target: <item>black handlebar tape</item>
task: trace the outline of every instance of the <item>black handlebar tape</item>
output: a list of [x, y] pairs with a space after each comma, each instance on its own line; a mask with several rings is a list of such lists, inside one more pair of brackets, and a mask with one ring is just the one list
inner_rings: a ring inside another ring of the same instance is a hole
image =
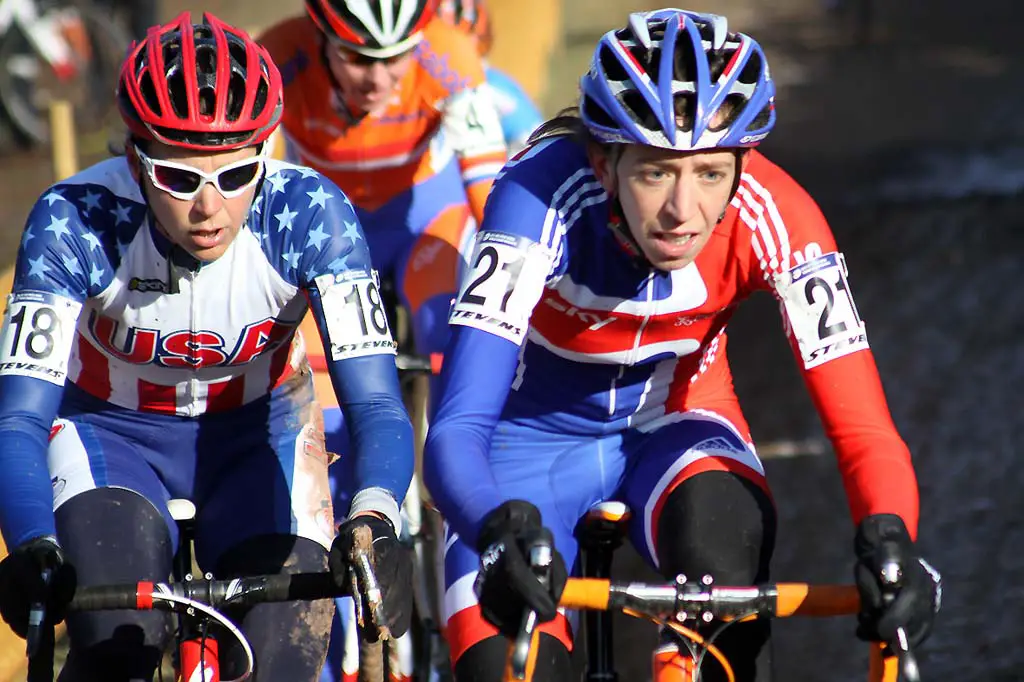
[[305, 601], [332, 598], [346, 594], [347, 590], [335, 584], [331, 574], [327, 572], [311, 573], [288, 574], [258, 578], [258, 584], [248, 582], [253, 579], [243, 579], [244, 586], [243, 591], [247, 588], [255, 588], [261, 595], [254, 600], [250, 600], [243, 597], [240, 601], [247, 604], [251, 601], [262, 601], [273, 602], [301, 600]]
[[[152, 603], [152, 599], [139, 600], [140, 584], [131, 584], [129, 585], [88, 586], [78, 587], [72, 600], [68, 607], [70, 611], [127, 610], [140, 610], [140, 601]], [[148, 592], [152, 592], [151, 584]]]

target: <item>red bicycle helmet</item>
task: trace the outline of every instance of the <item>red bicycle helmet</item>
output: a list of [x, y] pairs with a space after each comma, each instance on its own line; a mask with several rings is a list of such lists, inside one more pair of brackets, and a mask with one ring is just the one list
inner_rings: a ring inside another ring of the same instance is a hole
[[174, 146], [210, 151], [236, 149], [261, 143], [267, 139], [279, 123], [283, 108], [281, 77], [268, 52], [244, 32], [221, 21], [209, 13], [204, 13], [202, 23], [192, 24], [190, 12], [184, 12], [170, 23], [149, 28], [145, 40], [133, 44], [121, 68], [116, 97], [121, 116], [133, 135]]
[[484, 57], [489, 53], [493, 43], [492, 28], [490, 20], [490, 15], [484, 0], [440, 0], [437, 11], [437, 16], [448, 23], [476, 38], [479, 54]]
[[319, 29], [331, 39], [358, 53], [374, 58], [384, 59], [407, 51], [421, 39], [422, 31], [434, 16], [437, 0], [306, 0], [305, 5], [310, 16]]

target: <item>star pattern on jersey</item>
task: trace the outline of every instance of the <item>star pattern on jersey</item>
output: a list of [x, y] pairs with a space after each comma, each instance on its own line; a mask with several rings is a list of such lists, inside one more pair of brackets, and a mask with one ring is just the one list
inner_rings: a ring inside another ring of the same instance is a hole
[[307, 248], [311, 247], [315, 248], [318, 252], [322, 250], [322, 243], [330, 237], [328, 233], [324, 231], [324, 225], [321, 221], [314, 230], [310, 231], [308, 235], [308, 239], [306, 245]]
[[43, 200], [47, 201], [48, 206], [52, 208], [53, 204], [57, 201], [67, 201], [60, 190], [52, 190], [42, 197]]
[[36, 277], [40, 279], [46, 279], [45, 274], [51, 270], [46, 264], [44, 255], [40, 255], [35, 259], [28, 259], [29, 267], [28, 277]]
[[115, 208], [109, 212], [115, 217], [115, 225], [120, 225], [122, 222], [127, 223], [131, 222], [130, 206], [123, 205], [119, 202], [115, 202]]
[[49, 217], [51, 221], [44, 231], [53, 233], [58, 240], [62, 239], [65, 235], [70, 234], [70, 230], [66, 226], [69, 219], [67, 218], [58, 219], [54, 214]]
[[106, 271], [105, 269], [99, 268], [94, 262], [91, 266], [89, 275], [90, 285], [97, 287], [102, 284], [102, 278]]
[[299, 215], [299, 211], [290, 211], [287, 202], [282, 211], [274, 216], [278, 222], [278, 231], [287, 230], [292, 230], [294, 218]]
[[350, 222], [346, 220], [344, 223], [345, 229], [343, 236], [354, 243], [364, 238], [360, 232], [358, 222]]
[[101, 195], [88, 189], [81, 199], [86, 215], [93, 210], [101, 208], [100, 203]]
[[42, 193], [27, 220], [22, 237], [18, 268], [23, 282], [71, 297], [81, 296], [85, 287], [97, 291], [108, 283], [117, 265], [117, 253], [123, 253], [138, 231], [138, 219], [145, 211], [136, 198], [116, 194], [113, 188], [94, 182], [57, 185]]
[[263, 197], [258, 195], [254, 201], [250, 211], [258, 214], [262, 214], [262, 207]]
[[62, 254], [61, 259], [66, 269], [73, 274], [82, 274], [83, 271], [77, 257], [73, 256], [63, 256]]
[[272, 187], [272, 193], [277, 193], [284, 192], [285, 188], [289, 181], [289, 178], [282, 173], [277, 173], [266, 178]]
[[334, 196], [335, 195], [325, 192], [322, 185], [318, 185], [315, 191], [306, 193], [310, 198], [309, 209], [314, 206], [318, 206], [321, 208], [326, 208], [326, 200]]

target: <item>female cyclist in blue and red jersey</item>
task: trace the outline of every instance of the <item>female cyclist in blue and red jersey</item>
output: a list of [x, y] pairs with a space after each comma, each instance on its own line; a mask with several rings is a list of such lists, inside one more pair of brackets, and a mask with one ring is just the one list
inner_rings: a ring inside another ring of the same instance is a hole
[[[934, 613], [936, 581], [915, 547], [919, 494], [909, 452], [892, 423], [862, 322], [849, 289], [846, 264], [815, 201], [787, 174], [753, 149], [775, 125], [774, 88], [763, 50], [750, 36], [729, 31], [724, 17], [667, 9], [631, 15], [627, 27], [603, 35], [581, 84], [580, 106], [546, 123], [499, 175], [449, 322], [453, 325], [425, 455], [425, 480], [450, 527], [445, 564], [447, 634], [459, 682], [500, 680], [508, 641], [529, 607], [543, 619], [537, 680], [569, 680], [570, 625], [555, 606], [577, 548], [572, 531], [583, 514], [598, 500], [621, 499], [632, 509], [631, 538], [636, 549], [665, 576], [711, 574], [719, 583], [748, 584], [767, 579], [777, 515], [761, 463], [735, 394], [726, 357], [726, 325], [737, 304], [756, 291], [767, 291], [779, 300], [792, 351], [837, 454], [856, 530], [854, 561], [863, 603], [858, 634], [869, 639], [891, 639], [902, 626], [915, 644], [927, 636]], [[734, 624], [715, 641], [735, 666], [736, 680], [766, 679], [767, 624]], [[657, 680], [690, 680], [688, 659], [668, 637], [656, 654]], [[556, 553], [546, 585], [529, 568], [525, 548], [550, 532]], [[892, 559], [903, 572], [897, 592], [882, 583], [881, 567]], [[701, 680], [724, 679], [716, 664], [706, 666]]]
[[[177, 544], [177, 528], [168, 510], [169, 498], [187, 498], [195, 504], [195, 555], [201, 566], [219, 576], [328, 570], [345, 586], [352, 529], [368, 526], [373, 533], [377, 570], [395, 635], [407, 629], [411, 607], [409, 556], [397, 542], [399, 510], [413, 470], [412, 430], [401, 400], [393, 357], [395, 349], [381, 306], [378, 282], [358, 219], [341, 189], [314, 170], [266, 158], [267, 141], [282, 116], [282, 84], [271, 56], [245, 33], [205, 14], [195, 25], [187, 12], [166, 25], [152, 27], [125, 57], [115, 98], [129, 131], [125, 156], [103, 161], [50, 188], [40, 197], [27, 220], [0, 334], [0, 530], [11, 554], [0, 563], [0, 614], [18, 635], [27, 636], [42, 604], [50, 623], [59, 622], [76, 584], [129, 583], [167, 578]], [[161, 612], [74, 613], [68, 620], [70, 652], [60, 680], [151, 680], [172, 634], [173, 620]], [[333, 602], [266, 604], [235, 614], [254, 651], [261, 679], [316, 681], [325, 655]], [[308, 309], [314, 313], [338, 403], [353, 424], [350, 509], [337, 534], [329, 490], [323, 430], [303, 344], [294, 331]]]

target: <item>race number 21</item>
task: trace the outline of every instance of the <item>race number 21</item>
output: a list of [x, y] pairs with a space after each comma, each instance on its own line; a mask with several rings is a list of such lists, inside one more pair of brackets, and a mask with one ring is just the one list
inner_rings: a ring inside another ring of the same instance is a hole
[[800, 264], [778, 277], [776, 287], [782, 299], [792, 333], [797, 341], [805, 368], [810, 369], [831, 360], [868, 347], [864, 323], [860, 318], [847, 281], [847, 268], [842, 254], [831, 252]]
[[454, 301], [449, 320], [453, 324], [478, 328], [519, 344], [525, 336], [530, 315], [541, 294], [551, 263], [550, 256], [536, 243], [518, 235], [489, 231], [479, 234], [460, 290]]
[[63, 385], [66, 377], [67, 365], [81, 304], [57, 295], [45, 292], [19, 292], [9, 298], [0, 335], [0, 375], [6, 374], [37, 377], [58, 385]]

